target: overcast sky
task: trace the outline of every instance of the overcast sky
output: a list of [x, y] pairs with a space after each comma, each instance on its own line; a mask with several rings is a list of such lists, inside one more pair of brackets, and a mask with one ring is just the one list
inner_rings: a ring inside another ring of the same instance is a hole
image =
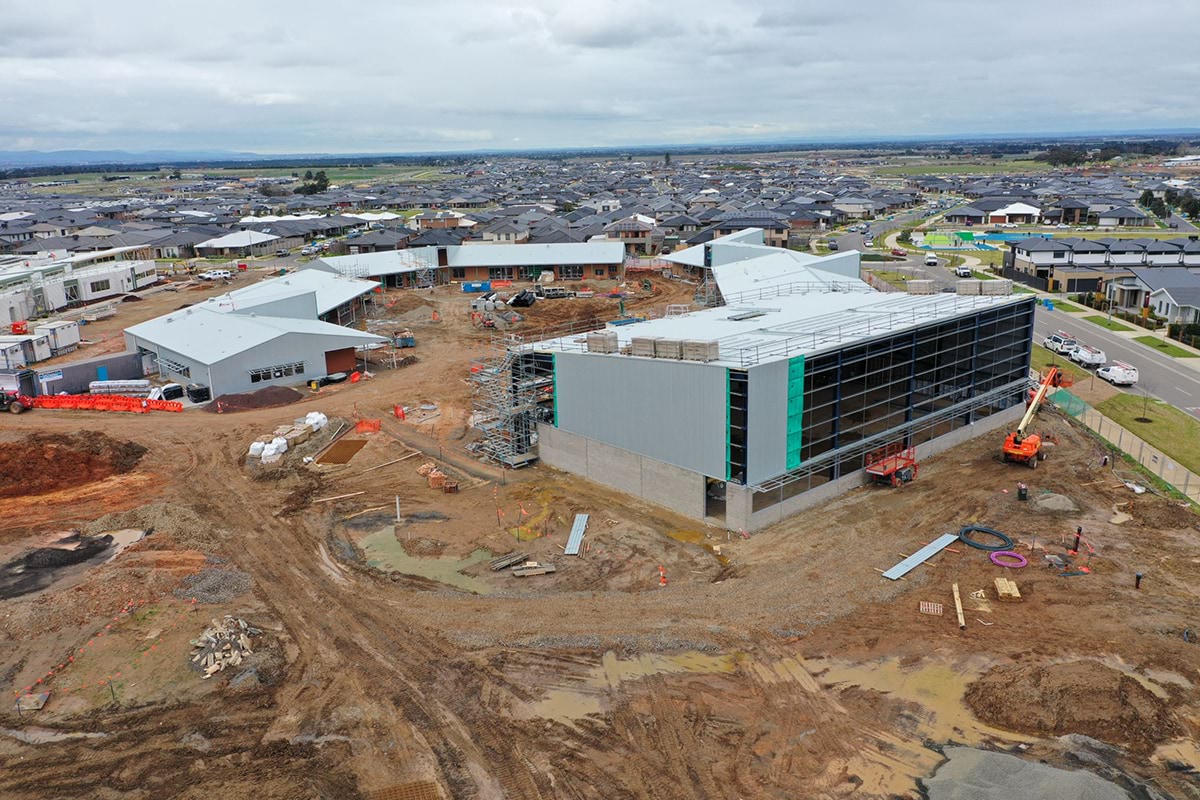
[[186, 2], [0, 0], [0, 149], [227, 149], [263, 152], [385, 152], [781, 140], [816, 137], [934, 135], [1200, 127], [1200, 2], [1181, 0], [983, 3], [960, 0], [821, 0], [447, 0], [370, 3], [256, 0]]

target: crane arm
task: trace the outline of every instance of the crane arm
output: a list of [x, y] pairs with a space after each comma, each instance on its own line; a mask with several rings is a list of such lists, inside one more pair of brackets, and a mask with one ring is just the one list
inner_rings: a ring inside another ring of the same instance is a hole
[[1054, 383], [1059, 371], [1057, 367], [1051, 367], [1045, 377], [1042, 381], [1017, 429], [1017, 433], [1023, 436], [1027, 427], [1043, 401], [1049, 389]]

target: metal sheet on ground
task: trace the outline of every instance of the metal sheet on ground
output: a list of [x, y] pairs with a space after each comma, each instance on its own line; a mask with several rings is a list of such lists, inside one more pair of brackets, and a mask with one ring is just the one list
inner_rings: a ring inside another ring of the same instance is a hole
[[346, 464], [367, 444], [367, 440], [342, 440], [336, 443], [317, 459], [318, 464]]
[[573, 525], [564, 553], [567, 555], [578, 555], [582, 544], [582, 540], [588, 523], [589, 515], [585, 514], [576, 514]]
[[892, 580], [897, 580], [919, 565], [949, 546], [959, 538], [957, 534], [944, 534], [883, 573], [883, 577]]

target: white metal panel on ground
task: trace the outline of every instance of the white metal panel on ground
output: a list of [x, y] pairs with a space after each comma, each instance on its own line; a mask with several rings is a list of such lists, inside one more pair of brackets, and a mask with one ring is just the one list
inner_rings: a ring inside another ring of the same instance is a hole
[[585, 514], [576, 514], [564, 553], [567, 555], [578, 555], [581, 547], [584, 534], [588, 523], [589, 515]]
[[890, 569], [883, 573], [883, 577], [892, 580], [897, 580], [959, 539], [958, 534], [943, 534], [943, 535], [906, 558]]

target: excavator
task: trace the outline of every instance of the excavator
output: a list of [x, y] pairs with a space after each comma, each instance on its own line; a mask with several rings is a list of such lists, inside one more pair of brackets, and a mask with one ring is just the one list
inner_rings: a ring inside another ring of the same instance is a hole
[[1025, 463], [1032, 469], [1036, 469], [1038, 461], [1045, 460], [1047, 454], [1042, 448], [1042, 437], [1035, 433], [1027, 433], [1027, 429], [1050, 389], [1060, 385], [1061, 375], [1057, 367], [1050, 367], [1036, 390], [1031, 390], [1026, 413], [1015, 431], [1007, 436], [1002, 449], [1002, 461]]

